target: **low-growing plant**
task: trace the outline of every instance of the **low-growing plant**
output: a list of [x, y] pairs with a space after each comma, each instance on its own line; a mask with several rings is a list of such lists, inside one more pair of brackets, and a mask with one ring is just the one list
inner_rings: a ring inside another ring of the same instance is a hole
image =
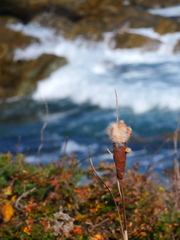
[[[60, 161], [54, 162], [48, 165], [39, 167], [28, 164], [23, 161], [23, 156], [18, 154], [15, 158], [9, 153], [0, 156], [1, 176], [3, 179], [0, 190], [0, 240], [7, 240], [11, 239], [15, 240], [48, 239], [54, 240], [58, 239], [73, 240], [90, 239], [113, 240], [120, 239], [120, 230], [118, 214], [115, 210], [114, 201], [107, 190], [94, 175], [91, 168], [84, 170], [75, 166], [77, 162], [75, 155], [64, 157], [64, 165], [62, 166]], [[128, 235], [130, 239], [150, 239], [158, 240], [163, 239], [167, 240], [172, 239], [178, 240], [180, 232], [180, 213], [178, 213], [173, 203], [172, 192], [168, 188], [159, 185], [152, 179], [138, 173], [129, 169], [124, 179]], [[102, 162], [96, 169], [100, 174], [107, 185], [111, 190], [121, 210], [122, 207], [120, 201], [119, 193], [116, 187], [116, 180], [115, 165]], [[68, 222], [66, 222], [60, 213], [67, 214], [71, 220], [71, 227], [68, 232]], [[58, 220], [57, 217], [59, 213], [61, 216]], [[81, 181], [85, 176], [87, 180]]]

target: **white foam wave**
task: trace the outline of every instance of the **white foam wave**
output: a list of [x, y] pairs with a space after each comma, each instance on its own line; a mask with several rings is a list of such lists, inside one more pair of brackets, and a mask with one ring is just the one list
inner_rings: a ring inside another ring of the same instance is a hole
[[178, 5], [174, 6], [165, 8], [154, 9], [150, 9], [148, 10], [151, 14], [160, 15], [166, 17], [179, 17], [180, 15], [180, 5]]
[[15, 31], [20, 31], [27, 35], [35, 37], [41, 39], [42, 43], [44, 41], [51, 40], [51, 42], [54, 38], [55, 30], [53, 29], [48, 28], [41, 26], [37, 23], [32, 23], [27, 25], [21, 24], [23, 23], [19, 23], [17, 24], [7, 24], [7, 27], [13, 29]]
[[[66, 148], [66, 154], [69, 154], [75, 152], [86, 152], [88, 150], [86, 145], [79, 144], [76, 142], [72, 140], [68, 140], [68, 142]], [[63, 151], [63, 148], [62, 149]]]
[[[68, 155], [72, 153], [80, 152], [84, 152], [85, 153], [86, 151], [88, 156], [88, 146], [84, 144], [80, 144], [72, 140], [68, 140], [65, 150], [65, 153]], [[98, 146], [96, 144], [92, 144], [91, 147], [91, 149], [93, 152], [96, 151]], [[62, 149], [61, 147], [60, 151], [62, 154], [64, 150], [64, 146], [62, 146]]]
[[53, 33], [49, 30], [45, 31], [39, 25], [33, 26], [29, 25], [21, 28], [22, 31], [31, 33], [33, 35], [39, 37], [43, 42], [39, 45], [32, 45], [24, 50], [17, 49], [16, 54], [16, 59], [23, 58], [33, 58], [45, 52], [55, 54], [59, 56], [65, 56], [69, 64], [55, 71], [50, 77], [43, 81], [39, 82], [36, 92], [32, 95], [35, 100], [47, 99], [53, 99], [70, 98], [75, 102], [80, 104], [87, 101], [105, 108], [115, 108], [114, 93], [115, 88], [118, 93], [120, 106], [126, 106], [130, 107], [137, 113], [141, 113], [156, 107], [163, 108], [168, 108], [175, 110], [180, 108], [179, 94], [180, 90], [180, 71], [179, 67], [180, 59], [180, 55], [171, 53], [174, 45], [180, 37], [180, 33], [170, 34], [160, 36], [151, 29], [142, 29], [128, 30], [134, 32], [154, 38], [162, 40], [162, 46], [159, 51], [153, 52], [145, 52], [140, 49], [119, 49], [113, 50], [108, 47], [107, 40], [111, 34], [108, 35], [104, 42], [100, 43], [85, 43], [79, 40], [73, 42], [59, 37], [52, 37]]

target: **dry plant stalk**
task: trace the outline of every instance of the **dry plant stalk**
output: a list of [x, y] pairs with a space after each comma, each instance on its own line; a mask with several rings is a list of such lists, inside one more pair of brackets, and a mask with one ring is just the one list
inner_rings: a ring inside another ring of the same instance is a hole
[[40, 144], [38, 148], [37, 157], [38, 166], [40, 167], [41, 166], [40, 161], [40, 153], [43, 147], [44, 143], [44, 131], [47, 125], [47, 119], [49, 115], [49, 110], [47, 102], [44, 100], [45, 107], [46, 113], [46, 120], [43, 125], [40, 132]]
[[23, 211], [23, 207], [24, 209], [23, 205], [20, 204], [21, 199], [27, 197], [28, 194], [36, 190], [38, 188], [35, 187], [30, 190], [26, 192], [25, 192], [20, 196], [18, 198], [15, 202], [14, 205], [14, 207], [20, 211], [24, 212]]
[[179, 158], [178, 145], [177, 147], [178, 139], [179, 127], [180, 123], [180, 119], [179, 117], [178, 124], [176, 130], [174, 134], [174, 151], [175, 155], [174, 160], [174, 169], [173, 186], [174, 191], [175, 203], [176, 209], [177, 209], [179, 213], [180, 211], [180, 170], [178, 156]]
[[126, 159], [126, 153], [131, 152], [131, 148], [127, 148], [127, 142], [132, 134], [132, 129], [125, 124], [123, 120], [120, 120], [118, 123], [118, 119], [117, 117], [117, 122], [113, 123], [110, 124], [110, 129], [106, 130], [109, 135], [112, 141], [113, 145], [113, 150], [114, 152], [113, 157], [115, 162], [117, 175], [119, 193], [122, 200], [123, 216], [124, 229], [123, 234], [124, 240], [128, 240], [127, 226], [126, 217], [125, 203], [124, 192], [124, 188], [123, 179], [125, 171]]
[[120, 227], [123, 238], [124, 238], [123, 229], [121, 217], [119, 209], [114, 196], [112, 192], [107, 185], [98, 174], [97, 171], [96, 171], [91, 158], [89, 158], [89, 160], [91, 167], [93, 170], [98, 179], [102, 182], [110, 194], [114, 202], [118, 215], [119, 223], [120, 223]]
[[126, 154], [132, 151], [131, 150], [131, 149], [127, 147], [127, 142], [132, 134], [132, 129], [125, 124], [123, 120], [118, 121], [118, 99], [116, 91], [115, 90], [116, 102], [116, 117], [117, 121], [110, 124], [110, 126], [107, 132], [109, 135], [112, 141], [113, 145], [113, 150], [114, 154], [112, 154], [107, 148], [107, 150], [112, 156], [115, 162], [117, 175], [118, 188], [120, 196], [122, 201], [123, 215], [123, 220], [124, 226], [122, 226], [122, 222], [121, 217], [118, 206], [112, 193], [105, 183], [99, 176], [96, 171], [94, 167], [91, 159], [89, 159], [90, 163], [91, 166], [96, 175], [103, 183], [111, 195], [113, 199], [118, 213], [123, 240], [128, 240], [127, 226], [126, 219], [125, 201], [124, 194], [124, 188], [123, 179], [125, 170], [126, 160]]

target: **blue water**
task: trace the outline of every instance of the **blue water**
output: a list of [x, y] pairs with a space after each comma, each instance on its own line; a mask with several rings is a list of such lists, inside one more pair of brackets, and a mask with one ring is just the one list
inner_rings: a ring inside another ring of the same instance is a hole
[[[1, 141], [0, 139], [1, 152], [5, 153], [9, 151], [15, 154], [18, 152], [26, 154], [26, 161], [36, 164], [39, 160], [43, 163], [48, 163], [52, 161], [59, 160], [63, 153], [67, 136], [69, 139], [67, 143], [66, 154], [76, 153], [79, 161], [88, 156], [89, 150], [91, 155], [102, 150], [102, 153], [93, 157], [95, 164], [102, 160], [112, 161], [110, 155], [106, 152], [106, 148], [111, 149], [111, 144], [106, 132], [109, 123], [115, 120], [115, 109], [103, 109], [98, 106], [89, 103], [79, 104], [75, 104], [68, 99], [47, 102], [49, 111], [47, 116], [46, 114], [45, 104], [37, 102], [31, 99], [24, 99], [16, 102], [1, 104], [1, 110], [3, 109], [1, 117], [1, 125], [0, 129]], [[171, 111], [154, 109], [146, 113], [140, 114], [134, 114], [131, 108], [121, 108], [121, 115], [125, 122], [133, 128], [133, 136], [128, 145], [133, 149], [133, 153], [129, 154], [128, 161], [129, 167], [139, 160], [140, 164], [140, 170], [144, 172], [153, 158], [156, 151], [166, 139], [163, 135], [168, 132], [172, 132], [175, 130], [178, 113]], [[162, 158], [173, 151], [173, 146], [172, 142], [167, 142], [155, 156], [155, 162]], [[169, 168], [172, 165], [173, 155], [161, 163], [156, 166], [155, 170], [160, 171], [165, 168]], [[41, 130], [45, 122], [47, 125], [43, 132], [43, 141], [41, 138]], [[81, 165], [86, 167], [89, 160], [84, 160]], [[43, 144], [40, 154], [38, 152], [38, 147]]]
[[[43, 163], [48, 163], [55, 160], [59, 160], [63, 153], [66, 140], [68, 136], [66, 154], [76, 153], [78, 160], [84, 159], [90, 153], [103, 152], [92, 157], [95, 164], [102, 160], [112, 161], [111, 156], [106, 152], [106, 148], [111, 149], [111, 144], [106, 132], [107, 127], [112, 121], [116, 121], [116, 101], [114, 92], [116, 88], [119, 102], [119, 119], [123, 119], [133, 130], [133, 135], [129, 142], [129, 146], [133, 151], [128, 157], [128, 164], [131, 168], [135, 162], [140, 161], [140, 170], [145, 172], [150, 163], [158, 163], [155, 168], [160, 174], [164, 168], [170, 168], [173, 163], [173, 155], [164, 159], [168, 155], [173, 153], [173, 141], [168, 141], [164, 144], [167, 139], [166, 134], [174, 132], [176, 128], [180, 109], [180, 53], [173, 53], [173, 47], [180, 38], [180, 33], [170, 34], [160, 36], [151, 29], [139, 29], [130, 31], [158, 39], [163, 42], [158, 51], [150, 52], [143, 49], [130, 49], [114, 50], [109, 47], [108, 41], [112, 37], [112, 33], [107, 33], [102, 43], [85, 42], [80, 39], [72, 42], [55, 35], [53, 31], [34, 24], [25, 25], [18, 24], [8, 26], [14, 29], [23, 31], [37, 37], [41, 40], [41, 45], [34, 44], [24, 50], [17, 49], [15, 59], [27, 58], [32, 59], [45, 52], [67, 57], [68, 64], [53, 73], [46, 79], [38, 83], [37, 89], [32, 95], [19, 99], [10, 99], [0, 104], [0, 152], [26, 153], [26, 161], [32, 163], [39, 161]], [[87, 167], [87, 160], [83, 160], [82, 166]], [[45, 130], [41, 131], [45, 123]], [[38, 149], [42, 146], [40, 153]]]

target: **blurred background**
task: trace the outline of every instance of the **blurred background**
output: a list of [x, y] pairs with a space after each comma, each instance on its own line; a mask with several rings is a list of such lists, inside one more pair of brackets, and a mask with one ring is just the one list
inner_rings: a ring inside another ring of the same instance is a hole
[[[44, 164], [60, 159], [63, 153], [69, 154], [73, 153], [77, 154], [77, 159], [81, 160], [94, 153], [101, 152], [93, 157], [95, 164], [102, 160], [112, 161], [110, 155], [106, 152], [106, 148], [112, 149], [111, 143], [106, 133], [109, 123], [116, 120], [116, 107], [115, 88], [118, 94], [119, 110], [119, 119], [123, 119], [133, 130], [133, 135], [129, 142], [133, 152], [128, 155], [128, 164], [130, 168], [139, 161], [139, 171], [145, 172], [150, 165], [163, 176], [162, 169], [170, 169], [173, 163], [173, 134], [177, 127], [180, 108], [180, 9], [179, 0], [168, 0], [164, 1], [150, 0], [36, 0], [1, 0], [0, 7], [0, 146], [0, 153], [22, 153], [26, 155], [26, 162], [37, 163], [37, 158]], [[86, 160], [82, 162], [82, 166], [86, 166]]]

